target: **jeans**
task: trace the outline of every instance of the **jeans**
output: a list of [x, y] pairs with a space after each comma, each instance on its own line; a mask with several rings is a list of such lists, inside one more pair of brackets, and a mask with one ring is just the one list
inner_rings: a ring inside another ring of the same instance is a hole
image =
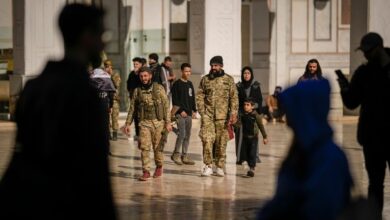
[[191, 115], [186, 116], [188, 117], [183, 117], [179, 114], [176, 115], [177, 120], [178, 130], [179, 130], [176, 141], [174, 154], [175, 153], [180, 153], [180, 147], [182, 147], [182, 155], [186, 155], [188, 150], [190, 135], [191, 137], [192, 119]]

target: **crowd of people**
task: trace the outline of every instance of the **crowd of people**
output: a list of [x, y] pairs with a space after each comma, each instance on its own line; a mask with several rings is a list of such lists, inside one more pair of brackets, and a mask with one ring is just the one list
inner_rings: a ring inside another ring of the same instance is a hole
[[[210, 71], [202, 76], [196, 92], [191, 81], [191, 63], [181, 63], [181, 75], [178, 80], [173, 70], [173, 60], [168, 55], [160, 65], [158, 53], [150, 53], [147, 60], [141, 57], [133, 57], [133, 69], [126, 80], [130, 103], [123, 131], [130, 136], [132, 122], [135, 123], [135, 139], [141, 152], [142, 174], [138, 179], [144, 181], [162, 176], [164, 163], [163, 151], [168, 133], [173, 130], [172, 121], [177, 123], [177, 137], [171, 158], [176, 165], [194, 165], [195, 161], [188, 154], [193, 119], [200, 115], [200, 137], [202, 144], [203, 165], [200, 176], [207, 177], [213, 175], [224, 178], [226, 171], [226, 147], [234, 128], [237, 164], [247, 163], [249, 167], [246, 176], [254, 177], [256, 164], [261, 162], [259, 155], [259, 136], [262, 135], [262, 144], [267, 145], [269, 138], [264, 125], [265, 121], [286, 123], [293, 130], [293, 139], [288, 153], [279, 170], [275, 195], [264, 206], [258, 214], [258, 219], [336, 219], [341, 216], [348, 220], [348, 215], [341, 215], [351, 208], [351, 190], [353, 183], [345, 153], [332, 141], [333, 131], [327, 120], [330, 104], [330, 84], [323, 76], [318, 59], [308, 60], [304, 73], [296, 84], [283, 91], [281, 86], [276, 86], [273, 94], [266, 97], [264, 107], [261, 85], [255, 78], [254, 70], [249, 65], [242, 68], [241, 81], [236, 84], [233, 77], [224, 71], [223, 57], [217, 55], [210, 59]], [[105, 44], [102, 37], [105, 29], [103, 23], [104, 11], [95, 7], [76, 3], [65, 6], [59, 17], [59, 25], [64, 41], [65, 57], [60, 61], [50, 61], [40, 75], [26, 84], [18, 102], [15, 118], [18, 128], [11, 162], [0, 183], [0, 219], [35, 217], [43, 219], [63, 219], [84, 218], [116, 219], [108, 171], [109, 140], [118, 140], [121, 76], [113, 69], [113, 62], [101, 55]], [[383, 206], [383, 185], [386, 168], [390, 162], [389, 140], [385, 137], [390, 128], [388, 99], [390, 101], [390, 51], [383, 46], [383, 40], [377, 33], [369, 33], [362, 38], [359, 48], [368, 61], [356, 70], [350, 82], [343, 74], [337, 73], [342, 99], [346, 107], [353, 109], [361, 106], [358, 128], [358, 141], [363, 147], [366, 169], [369, 177], [368, 202], [374, 204], [372, 219], [381, 219]], [[150, 150], [154, 152], [155, 170], [151, 175]], [[68, 114], [76, 109], [78, 114]]]

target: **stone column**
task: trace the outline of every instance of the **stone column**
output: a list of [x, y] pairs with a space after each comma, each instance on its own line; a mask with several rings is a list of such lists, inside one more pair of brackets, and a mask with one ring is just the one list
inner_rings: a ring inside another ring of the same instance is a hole
[[46, 63], [47, 59], [58, 59], [63, 56], [62, 42], [57, 23], [59, 12], [65, 4], [67, 0], [36, 0], [32, 1], [28, 0], [13, 0], [13, 35], [14, 57], [14, 72], [10, 79], [10, 83], [11, 107], [12, 107], [18, 96], [26, 81], [38, 75]]
[[241, 62], [241, 1], [235, 0], [214, 0], [210, 1], [202, 0], [190, 0], [189, 27], [189, 38], [190, 62], [193, 66], [192, 70], [195, 75], [201, 75], [209, 72], [209, 62], [210, 58], [216, 55], [221, 55], [224, 59], [224, 68], [227, 73], [234, 76], [237, 80], [240, 76]]
[[270, 12], [275, 16], [271, 24], [272, 26], [271, 30], [270, 63], [269, 89], [269, 94], [273, 93], [273, 91], [276, 85], [282, 86], [284, 89], [288, 85], [287, 62], [287, 53], [288, 49], [287, 44], [287, 24], [289, 12], [288, 4], [283, 1], [271, 0], [273, 1], [268, 1], [268, 5]]
[[390, 1], [386, 0], [377, 0], [373, 1], [365, 0], [355, 0], [351, 2], [351, 39], [350, 44], [351, 48], [350, 53], [350, 67], [352, 72], [363, 62], [365, 62], [365, 59], [360, 51], [354, 51], [359, 46], [362, 36], [368, 32], [377, 32], [383, 37], [385, 46], [390, 46], [390, 30], [388, 27], [388, 13], [390, 10]]

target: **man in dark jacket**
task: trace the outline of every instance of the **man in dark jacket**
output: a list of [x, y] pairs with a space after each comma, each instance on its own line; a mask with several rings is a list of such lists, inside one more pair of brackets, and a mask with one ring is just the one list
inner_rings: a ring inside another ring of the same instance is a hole
[[[133, 63], [133, 69], [130, 73], [128, 77], [127, 84], [127, 88], [129, 95], [130, 100], [136, 88], [137, 88], [142, 85], [139, 75], [139, 69], [145, 65], [146, 64], [146, 60], [144, 58], [136, 57], [132, 59]], [[134, 117], [135, 129], [135, 131], [134, 140], [138, 140], [139, 134], [139, 124], [138, 117]]]
[[129, 97], [131, 97], [135, 89], [136, 88], [140, 86], [142, 84], [139, 77], [138, 73], [139, 69], [143, 66], [142, 59], [143, 58], [137, 57], [136, 57], [132, 59], [133, 65], [133, 69], [128, 76], [127, 84], [127, 88], [129, 95]]
[[376, 219], [381, 219], [381, 215], [383, 207], [383, 184], [387, 165], [390, 164], [390, 140], [388, 137], [390, 129], [390, 50], [383, 47], [383, 40], [379, 34], [370, 32], [362, 38], [359, 49], [363, 52], [365, 57], [369, 61], [365, 64], [360, 65], [353, 75], [350, 83], [342, 74], [338, 73], [342, 99], [345, 106], [350, 109], [354, 109], [360, 106], [360, 113], [357, 137], [359, 142], [363, 147], [363, 151], [365, 159], [365, 165], [369, 178], [368, 197], [378, 205], [377, 214]]
[[104, 47], [102, 36], [104, 31], [103, 22], [104, 11], [95, 7], [79, 4], [69, 4], [63, 9], [59, 17], [59, 25], [64, 39], [65, 51], [65, 56], [63, 60], [56, 62], [50, 61], [40, 75], [27, 83], [19, 99], [15, 116], [18, 130], [16, 136], [14, 152], [9, 166], [0, 183], [0, 219], [116, 219], [110, 185], [107, 154], [109, 146], [107, 109], [99, 99], [97, 90], [91, 85], [87, 69], [88, 63], [101, 64], [100, 53]]
[[162, 72], [161, 66], [158, 61], [159, 57], [156, 53], [152, 53], [148, 55], [149, 61], [149, 67], [152, 71], [153, 75], [152, 81], [155, 82], [159, 83], [157, 84], [163, 85], [163, 80], [161, 77], [161, 70]]

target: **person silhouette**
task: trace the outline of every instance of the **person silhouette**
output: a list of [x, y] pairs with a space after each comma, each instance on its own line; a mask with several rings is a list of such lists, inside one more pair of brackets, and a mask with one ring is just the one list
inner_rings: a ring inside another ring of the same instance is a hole
[[330, 104], [330, 84], [325, 78], [324, 80], [311, 80], [301, 82], [294, 86], [287, 89], [280, 95], [281, 107], [285, 110], [287, 119], [287, 124], [293, 131], [293, 140], [290, 149], [279, 170], [276, 191], [274, 197], [264, 205], [258, 215], [258, 219], [262, 220], [279, 219], [303, 219], [328, 220], [337, 219], [349, 204], [350, 200], [350, 191], [353, 184], [346, 157], [344, 153], [332, 140], [333, 132], [327, 120]]
[[365, 160], [365, 167], [369, 178], [368, 195], [368, 199], [376, 204], [377, 208], [376, 215], [373, 219], [382, 219], [382, 215], [384, 195], [384, 182], [386, 170], [390, 163], [390, 142], [388, 136], [390, 128], [390, 102], [390, 49], [384, 47], [382, 38], [378, 33], [370, 32], [363, 36], [358, 50], [361, 50], [368, 62], [359, 66], [352, 76], [350, 83], [344, 75], [339, 72], [338, 79], [342, 99], [345, 106], [350, 109], [354, 109], [360, 106], [360, 115], [358, 125], [357, 137], [359, 144], [363, 146], [363, 152]]
[[101, 63], [100, 54], [104, 47], [102, 36], [105, 30], [103, 25], [104, 11], [95, 7], [81, 4], [69, 4], [64, 7], [59, 16], [58, 24], [63, 37], [65, 54], [63, 59], [59, 61], [49, 61], [41, 74], [37, 77], [27, 82], [18, 101], [15, 116], [17, 127], [15, 146], [11, 161], [0, 183], [0, 219], [116, 219], [109, 176], [108, 161], [109, 138], [108, 134], [107, 109], [98, 97], [98, 93], [91, 83], [88, 72], [88, 64], [94, 66]]

